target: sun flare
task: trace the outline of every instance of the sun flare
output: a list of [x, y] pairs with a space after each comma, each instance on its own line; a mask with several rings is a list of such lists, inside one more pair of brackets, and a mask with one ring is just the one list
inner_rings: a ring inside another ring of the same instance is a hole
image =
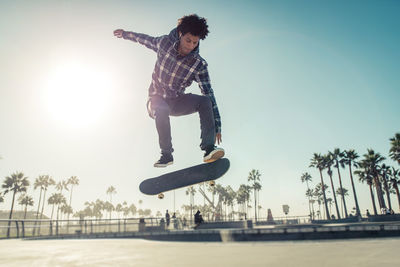
[[109, 75], [98, 67], [75, 62], [68, 62], [57, 66], [50, 72], [47, 78], [47, 83], [45, 97], [46, 104], [48, 111], [55, 120], [69, 126], [73, 126], [80, 127], [88, 125], [99, 120], [107, 109], [111, 95], [111, 81]]

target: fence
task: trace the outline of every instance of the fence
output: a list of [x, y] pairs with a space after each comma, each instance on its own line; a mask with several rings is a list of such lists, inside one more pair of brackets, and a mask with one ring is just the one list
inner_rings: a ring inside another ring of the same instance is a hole
[[276, 225], [285, 224], [302, 224], [311, 223], [310, 218], [310, 216], [287, 216], [283, 217], [274, 217], [272, 220], [267, 218], [258, 218], [256, 222], [254, 223], [257, 225], [267, 225], [272, 224]]
[[[71, 234], [85, 234], [106, 233], [136, 232], [142, 230], [144, 226], [149, 229], [163, 226], [163, 219], [159, 218], [128, 218], [124, 219], [94, 219], [72, 220], [0, 220], [0, 238], [21, 238], [35, 236], [47, 236]], [[182, 225], [177, 221], [172, 221], [171, 227], [179, 227]]]

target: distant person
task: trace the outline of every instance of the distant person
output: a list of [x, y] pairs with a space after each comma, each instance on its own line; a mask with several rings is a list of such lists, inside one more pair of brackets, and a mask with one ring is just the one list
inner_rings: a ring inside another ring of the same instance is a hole
[[176, 213], [174, 212], [172, 216], [174, 229], [177, 229], [178, 227], [178, 221], [176, 217]]
[[[159, 144], [161, 151], [161, 157], [154, 165], [154, 167], [165, 167], [174, 163], [172, 154], [174, 150], [172, 144], [170, 120], [170, 116], [181, 116], [199, 112], [201, 130], [201, 142], [200, 147], [204, 152], [203, 162], [212, 162], [224, 156], [224, 149], [214, 146], [221, 143], [221, 119], [210, 80], [207, 62], [199, 55], [199, 46], [200, 40], [204, 40], [209, 32], [206, 19], [194, 14], [179, 18], [177, 27], [167, 35], [155, 37], [140, 33], [125, 31], [121, 29], [114, 30], [114, 36], [142, 44], [157, 53], [157, 58], [148, 95], [147, 105], [149, 116], [154, 119], [159, 138]], [[194, 81], [198, 83], [202, 96], [184, 92]]]
[[170, 223], [170, 213], [169, 215], [168, 210], [166, 210], [166, 214], [165, 215], [167, 227], [169, 227]]
[[205, 222], [204, 221], [201, 214], [199, 210], [198, 210], [194, 216], [194, 221], [196, 226], [194, 227], [197, 228], [201, 223]]
[[336, 218], [334, 214], [332, 214], [331, 217], [332, 220], [335, 220]]
[[382, 209], [381, 207], [381, 213], [382, 215], [386, 215], [387, 214], [387, 210], [384, 206]]
[[274, 221], [271, 209], [268, 209], [267, 212], [268, 212], [267, 215], [267, 222], [273, 222]]
[[367, 208], [366, 213], [367, 217], [371, 216], [370, 215], [370, 213], [368, 209]]

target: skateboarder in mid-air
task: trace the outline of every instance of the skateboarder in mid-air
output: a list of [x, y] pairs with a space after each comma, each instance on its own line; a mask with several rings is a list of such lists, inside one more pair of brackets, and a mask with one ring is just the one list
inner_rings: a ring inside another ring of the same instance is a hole
[[[212, 162], [224, 156], [224, 150], [215, 146], [216, 143], [220, 144], [222, 140], [221, 133], [221, 122], [219, 112], [211, 85], [206, 62], [199, 54], [199, 41], [205, 39], [209, 32], [206, 20], [194, 14], [180, 18], [178, 22], [178, 26], [167, 35], [156, 37], [152, 37], [145, 34], [125, 31], [121, 29], [114, 30], [114, 36], [139, 43], [157, 52], [157, 59], [152, 76], [152, 80], [149, 90], [149, 97], [147, 105], [149, 114], [155, 121], [159, 137], [159, 143], [161, 150], [161, 158], [153, 165], [157, 167], [165, 167], [173, 163], [170, 120], [169, 116], [181, 116], [198, 112], [200, 117], [201, 131], [201, 149], [205, 151], [203, 162]], [[190, 94], [185, 94], [185, 90], [194, 81], [198, 82], [202, 95]]]

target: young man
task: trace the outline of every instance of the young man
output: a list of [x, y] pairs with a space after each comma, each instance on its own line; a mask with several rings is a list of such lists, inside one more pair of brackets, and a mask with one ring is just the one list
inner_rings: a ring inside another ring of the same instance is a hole
[[[141, 33], [129, 32], [119, 29], [114, 31], [114, 36], [139, 43], [157, 52], [157, 61], [152, 76], [152, 81], [149, 90], [149, 99], [147, 105], [149, 114], [155, 121], [159, 137], [159, 143], [161, 150], [161, 157], [153, 166], [158, 167], [165, 167], [173, 163], [170, 120], [169, 116], [181, 116], [198, 112], [200, 117], [201, 131], [201, 149], [205, 151], [203, 162], [212, 162], [224, 156], [224, 149], [215, 147], [215, 143], [221, 144], [221, 122], [219, 112], [211, 85], [206, 62], [199, 54], [199, 40], [204, 40], [208, 33], [208, 26], [205, 19], [195, 15], [190, 15], [179, 18], [177, 28], [173, 29], [168, 35], [153, 37]], [[202, 95], [185, 94], [185, 90], [194, 81], [198, 82]]]

